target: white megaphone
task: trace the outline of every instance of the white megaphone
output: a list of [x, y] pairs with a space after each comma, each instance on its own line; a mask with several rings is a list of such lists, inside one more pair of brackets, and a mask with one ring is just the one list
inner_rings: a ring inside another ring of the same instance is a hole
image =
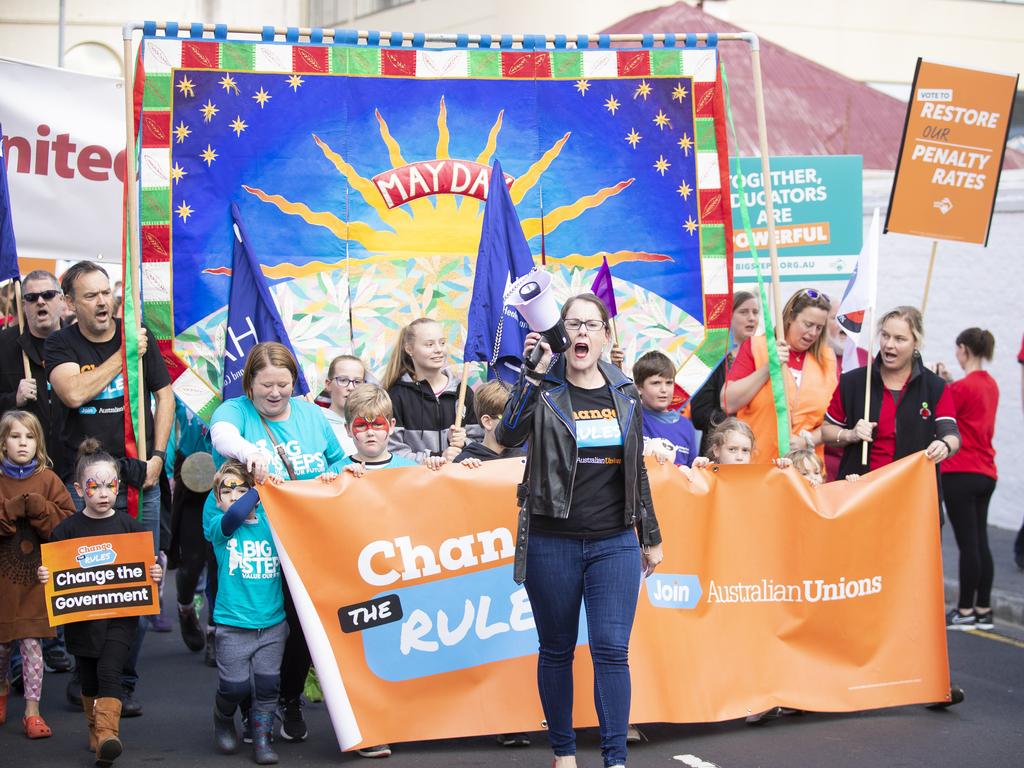
[[[531, 271], [519, 279], [507, 289], [504, 299], [505, 303], [515, 308], [533, 331], [541, 333], [555, 354], [565, 352], [571, 344], [551, 289], [551, 275], [539, 267], [534, 267]], [[536, 367], [543, 355], [543, 350], [539, 342], [532, 350], [524, 362], [530, 370]]]

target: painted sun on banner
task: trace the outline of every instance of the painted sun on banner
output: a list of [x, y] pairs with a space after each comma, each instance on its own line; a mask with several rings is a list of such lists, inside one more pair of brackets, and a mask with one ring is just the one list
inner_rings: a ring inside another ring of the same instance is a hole
[[728, 196], [721, 192], [726, 158], [715, 48], [686, 49], [517, 51], [480, 49], [441, 50], [181, 40], [149, 36], [143, 41], [141, 90], [141, 211], [146, 318], [166, 347], [185, 363], [176, 390], [196, 412], [209, 413], [219, 383], [232, 252], [231, 203], [237, 204], [308, 380], [320, 381], [333, 354], [353, 352], [379, 371], [401, 325], [425, 314], [447, 324], [451, 349], [461, 350], [491, 164], [500, 159], [530, 247], [554, 273], [559, 299], [587, 289], [604, 257], [611, 265], [619, 292], [619, 329], [628, 357], [659, 347], [680, 364], [679, 384], [692, 393], [726, 351], [732, 263]]

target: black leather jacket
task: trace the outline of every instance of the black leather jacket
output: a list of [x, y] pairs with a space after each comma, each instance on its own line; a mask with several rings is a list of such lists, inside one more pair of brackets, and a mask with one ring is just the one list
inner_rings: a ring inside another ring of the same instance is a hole
[[[530, 515], [535, 514], [565, 519], [569, 516], [578, 452], [570, 396], [565, 378], [565, 360], [559, 357], [537, 387], [521, 375], [511, 393], [502, 420], [496, 430], [496, 441], [507, 447], [517, 447], [529, 440], [526, 469], [517, 496], [520, 508], [515, 559], [515, 581], [521, 584], [525, 579], [526, 553]], [[638, 393], [632, 381], [617, 368], [600, 360], [598, 365], [611, 390], [623, 439], [623, 465], [626, 488], [623, 525], [635, 526], [642, 546], [653, 546], [662, 541], [652, 501], [643, 456], [642, 410]]]

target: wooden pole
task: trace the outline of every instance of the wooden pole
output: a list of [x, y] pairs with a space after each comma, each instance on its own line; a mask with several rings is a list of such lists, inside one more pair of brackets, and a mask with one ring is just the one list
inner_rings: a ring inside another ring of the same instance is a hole
[[455, 428], [461, 428], [462, 424], [468, 380], [467, 375], [468, 362], [464, 361], [462, 367], [458, 398], [454, 424]]
[[[123, 43], [126, 144], [126, 176], [128, 215], [126, 238], [130, 258], [124, 269], [132, 269], [132, 300], [139, 335], [146, 332], [141, 326], [142, 310], [140, 289], [141, 271], [139, 262], [141, 245], [136, 239], [138, 228], [138, 205], [136, 183], [136, 164], [132, 56], [132, 34], [126, 30]], [[138, 459], [147, 461], [146, 428], [145, 412], [150, 408], [144, 384], [144, 372], [142, 355], [135, 361], [125, 360], [125, 367], [134, 364], [138, 366], [138, 378], [140, 393], [140, 417], [136, 425]]]
[[755, 105], [765, 198], [765, 213], [767, 218], [768, 242], [771, 268], [773, 308], [777, 340], [784, 340], [780, 276], [771, 185], [770, 165], [767, 138], [767, 129], [759, 47], [756, 42], [752, 45], [751, 54]]
[[[864, 421], [870, 421], [871, 384], [872, 378], [872, 358], [873, 338], [874, 308], [869, 306], [865, 313], [863, 329], [867, 330], [867, 348], [866, 377], [864, 405]], [[862, 442], [862, 464], [867, 465], [870, 445], [868, 442]]]
[[938, 240], [933, 240], [927, 273], [925, 286], [920, 309], [923, 318], [925, 313], [936, 259]]
[[[19, 334], [23, 334], [25, 329], [24, 325], [23, 308], [21, 292], [21, 283], [20, 279], [15, 279], [12, 284], [15, 292], [16, 308], [17, 319], [19, 328]], [[24, 375], [25, 379], [32, 379], [30, 363], [26, 353], [22, 350], [21, 355], [23, 363]]]

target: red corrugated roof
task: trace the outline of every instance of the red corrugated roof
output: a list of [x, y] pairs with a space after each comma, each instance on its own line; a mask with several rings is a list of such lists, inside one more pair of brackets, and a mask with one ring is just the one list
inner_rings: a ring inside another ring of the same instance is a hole
[[[772, 155], [819, 155], [858, 154], [863, 156], [865, 169], [894, 170], [906, 115], [906, 103], [761, 38], [761, 64], [766, 104], [769, 150]], [[758, 145], [750, 55], [747, 44], [729, 42], [719, 45], [729, 83], [733, 111], [741, 152], [745, 155], [757, 155]], [[603, 30], [608, 33], [715, 32], [741, 32], [746, 31], [682, 2], [673, 5], [635, 14]], [[1024, 168], [1024, 154], [1007, 150], [1004, 168]], [[737, 152], [730, 132], [730, 153]]]

